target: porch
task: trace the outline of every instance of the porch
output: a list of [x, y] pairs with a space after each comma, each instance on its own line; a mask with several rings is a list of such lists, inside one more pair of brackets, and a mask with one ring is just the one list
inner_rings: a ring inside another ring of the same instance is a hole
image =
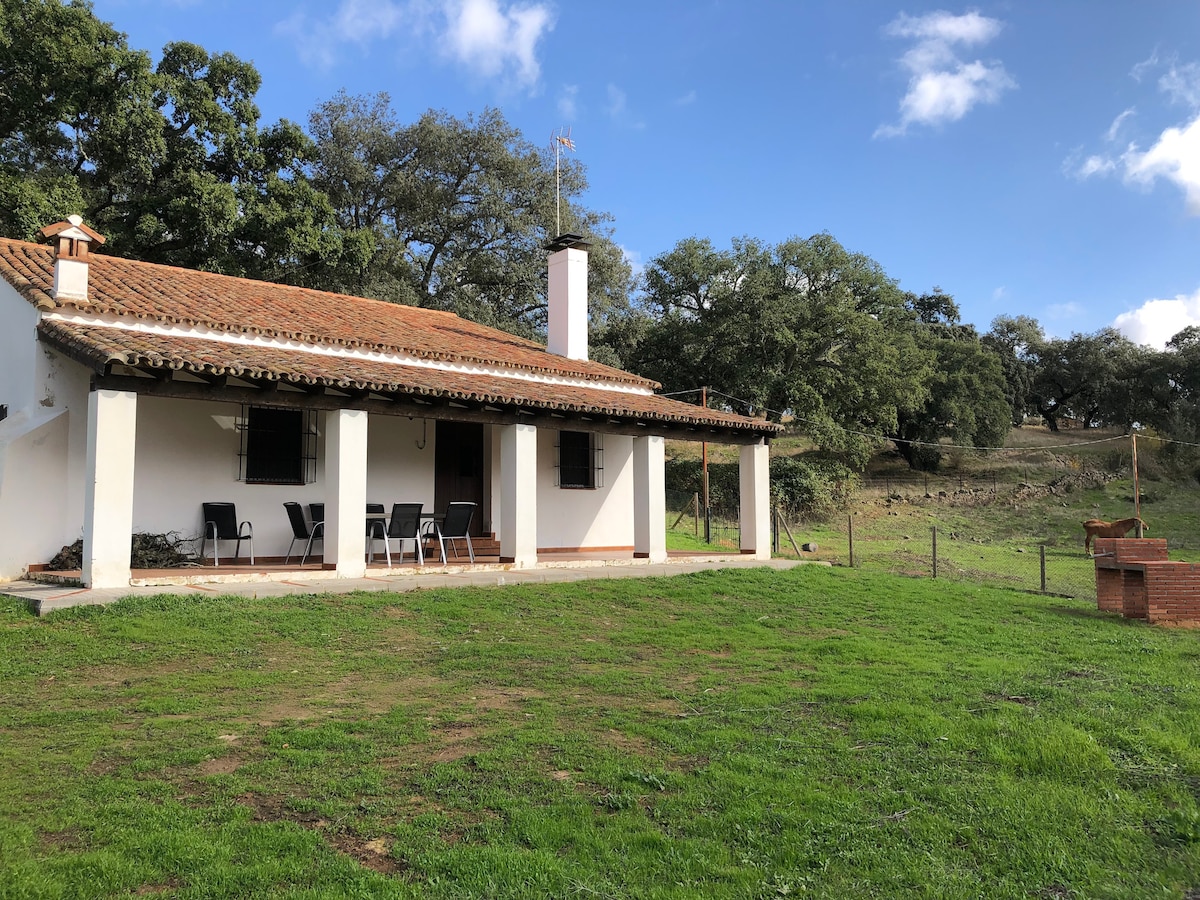
[[163, 594], [200, 592], [213, 596], [231, 595], [251, 598], [297, 594], [307, 595], [369, 591], [407, 592], [422, 589], [565, 582], [591, 579], [668, 576], [726, 568], [769, 567], [780, 571], [804, 563], [795, 560], [757, 559], [750, 555], [669, 551], [666, 561], [656, 562], [626, 554], [582, 553], [556, 553], [543, 555], [534, 567], [520, 568], [493, 558], [477, 558], [475, 565], [468, 562], [426, 565], [369, 566], [362, 577], [346, 578], [316, 562], [304, 566], [275, 564], [224, 566], [201, 566], [189, 569], [133, 570], [129, 586], [109, 588], [86, 588], [79, 585], [79, 572], [37, 573], [38, 578], [0, 583], [0, 596], [22, 600], [38, 615], [82, 605], [104, 605], [129, 597], [145, 597]]
[[[619, 420], [440, 408], [424, 410], [424, 417], [379, 407], [345, 408], [346, 398], [274, 396], [272, 407], [257, 407], [226, 387], [201, 400], [179, 385], [166, 397], [160, 383], [124, 376], [120, 386], [152, 391], [96, 389], [88, 393], [82, 584], [94, 588], [185, 585], [210, 581], [214, 568], [147, 574], [130, 567], [127, 536], [131, 532], [194, 534], [208, 527], [192, 519], [206, 500], [236, 502], [237, 519], [253, 523], [252, 553], [278, 563], [294, 537], [284, 507], [321, 508], [323, 566], [256, 566], [221, 572], [222, 579], [258, 581], [372, 577], [388, 570], [363, 559], [364, 511], [373, 504], [382, 514], [395, 502], [419, 502], [431, 517], [453, 500], [474, 504], [471, 534], [490, 542], [479, 562], [502, 571], [583, 563], [612, 565], [620, 559], [666, 560], [663, 470], [664, 436]], [[767, 442], [759, 432], [655, 429], [684, 438], [713, 437], [742, 445], [744, 491], [742, 551], [764, 559], [767, 554]], [[250, 478], [254, 411], [288, 413], [295, 411], [295, 471], [289, 481], [271, 469], [264, 478]], [[580, 438], [578, 472], [567, 469], [567, 437]], [[446, 574], [454, 563], [419, 570]]]

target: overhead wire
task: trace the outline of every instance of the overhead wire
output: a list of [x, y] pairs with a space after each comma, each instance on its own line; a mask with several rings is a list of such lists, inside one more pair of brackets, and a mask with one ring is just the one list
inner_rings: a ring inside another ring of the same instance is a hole
[[[874, 440], [885, 440], [898, 444], [983, 452], [1031, 452], [1069, 449], [1077, 447], [1090, 446], [1127, 440], [1132, 436], [1128, 434], [1090, 440], [1059, 444], [1052, 448], [1018, 447], [995, 447], [914, 440], [893, 437], [851, 429], [832, 423], [822, 423], [791, 413], [792, 421], [816, 425], [832, 426], [847, 434]], [[784, 413], [723, 392], [715, 388], [707, 387], [708, 396], [716, 396], [743, 405], [748, 409], [783, 417]], [[1141, 438], [1183, 446], [1200, 447], [1200, 443], [1183, 441], [1149, 434], [1138, 434]], [[666, 397], [700, 393], [704, 388], [696, 388], [659, 395]]]

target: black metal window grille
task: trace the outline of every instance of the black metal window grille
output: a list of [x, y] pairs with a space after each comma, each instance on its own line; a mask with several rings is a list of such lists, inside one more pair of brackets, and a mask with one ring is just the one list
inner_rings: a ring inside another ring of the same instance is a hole
[[305, 484], [315, 482], [316, 466], [316, 411], [244, 405], [238, 427], [240, 432], [239, 479], [249, 483], [278, 484]]
[[601, 435], [590, 432], [560, 431], [558, 435], [557, 452], [557, 487], [571, 489], [593, 489], [603, 487], [603, 452]]

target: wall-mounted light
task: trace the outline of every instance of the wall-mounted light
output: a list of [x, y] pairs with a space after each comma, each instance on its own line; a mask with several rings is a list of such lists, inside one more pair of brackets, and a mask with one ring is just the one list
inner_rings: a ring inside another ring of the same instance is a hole
[[0, 404], [0, 421], [6, 419], [8, 415], [8, 404]]

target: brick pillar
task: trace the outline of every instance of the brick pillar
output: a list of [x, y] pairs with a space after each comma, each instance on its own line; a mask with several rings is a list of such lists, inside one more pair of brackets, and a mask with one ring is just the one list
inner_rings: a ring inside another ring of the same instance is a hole
[[1145, 565], [1145, 595], [1147, 620], [1154, 624], [1160, 623], [1181, 624], [1200, 621], [1200, 565], [1182, 562], [1150, 563]]
[[1113, 568], [1103, 568], [1096, 566], [1096, 577], [1097, 605], [1099, 610], [1109, 612], [1122, 613], [1124, 604], [1123, 595], [1123, 575], [1122, 570]]
[[1123, 605], [1122, 614], [1127, 618], [1148, 619], [1146, 583], [1145, 572], [1134, 569], [1126, 569], [1121, 572], [1123, 579]]

